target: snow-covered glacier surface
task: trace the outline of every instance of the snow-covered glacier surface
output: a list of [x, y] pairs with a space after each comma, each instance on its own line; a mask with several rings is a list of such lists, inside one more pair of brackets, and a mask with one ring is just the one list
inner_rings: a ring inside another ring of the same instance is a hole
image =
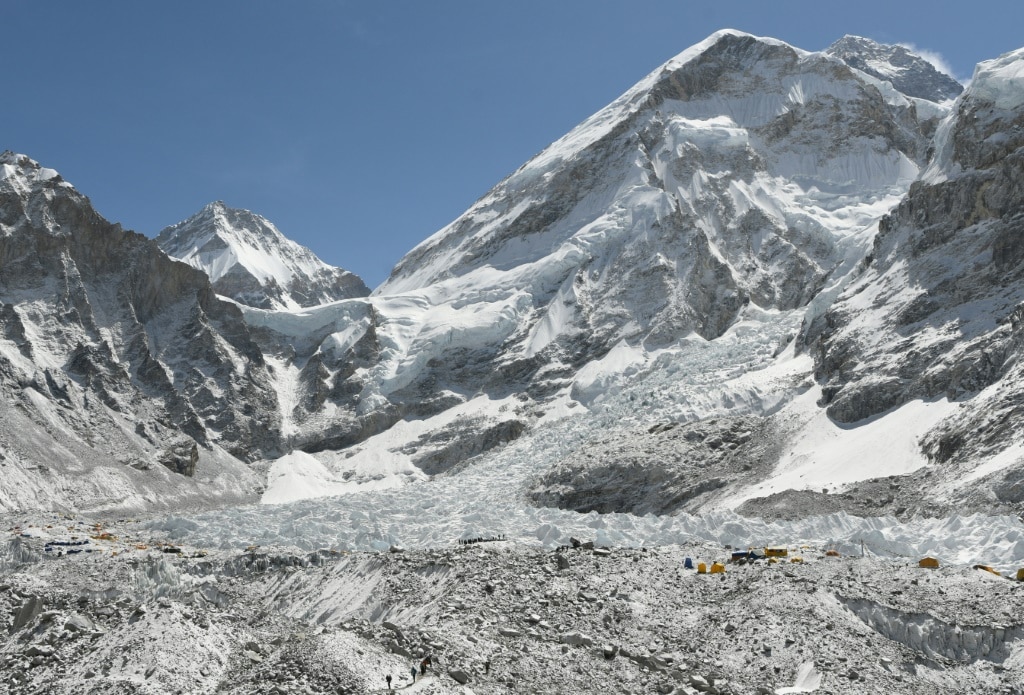
[[[303, 478], [300, 466], [269, 498], [287, 502], [227, 508], [192, 516], [172, 516], [148, 522], [149, 528], [175, 541], [201, 547], [242, 548], [250, 546], [348, 550], [385, 550], [391, 547], [430, 548], [449, 546], [460, 539], [500, 537], [527, 544], [557, 547], [575, 537], [611, 546], [650, 546], [684, 544], [700, 540], [743, 548], [778, 543], [827, 546], [843, 553], [915, 558], [929, 554], [948, 564], [984, 564], [1008, 570], [1024, 562], [1024, 525], [1016, 518], [977, 515], [901, 522], [892, 517], [862, 518], [841, 513], [792, 521], [769, 522], [745, 517], [729, 510], [699, 515], [680, 514], [669, 516], [587, 513], [530, 506], [524, 493], [527, 482], [602, 432], [624, 430], [666, 421], [691, 422], [716, 414], [766, 414], [789, 408], [798, 413], [814, 390], [807, 357], [794, 355], [790, 344], [803, 312], [753, 312], [714, 342], [695, 338], [674, 349], [649, 353], [624, 347], [610, 354], [607, 374], [597, 365], [583, 373], [589, 406], [567, 399], [560, 418], [547, 418], [532, 434], [481, 457], [456, 474], [383, 486], [330, 486], [323, 483], [324, 469], [316, 466], [316, 480]], [[860, 467], [861, 479], [886, 475], [895, 469], [927, 465], [914, 446], [902, 446], [891, 420], [903, 417], [918, 423], [927, 407], [945, 413], [943, 404], [912, 404], [886, 418], [889, 456], [877, 456]], [[821, 416], [804, 421], [802, 434], [823, 451], [833, 447], [837, 454], [877, 437], [867, 422], [859, 440]], [[798, 446], [772, 479], [783, 489], [815, 489], [836, 472], [792, 465], [801, 456]], [[350, 493], [301, 499], [319, 486], [324, 494], [351, 488]], [[737, 500], [755, 495], [755, 491], [737, 494]], [[921, 430], [907, 426], [908, 437]]]

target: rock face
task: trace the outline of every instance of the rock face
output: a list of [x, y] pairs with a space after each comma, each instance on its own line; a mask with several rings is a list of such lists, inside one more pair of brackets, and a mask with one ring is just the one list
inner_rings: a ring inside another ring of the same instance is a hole
[[908, 96], [938, 102], [954, 99], [963, 91], [963, 86], [952, 77], [940, 71], [922, 57], [899, 45], [884, 45], [862, 37], [847, 35], [830, 46], [825, 52], [838, 58], [854, 68], [892, 84], [894, 88]]
[[264, 218], [251, 212], [227, 207], [223, 202], [217, 201], [208, 205], [189, 219], [162, 230], [156, 238], [157, 243], [168, 255], [204, 271], [209, 277], [216, 292], [245, 305], [267, 309], [308, 307], [349, 298], [369, 295], [369, 290], [359, 277], [350, 272], [325, 264], [309, 250], [284, 237], [276, 227]]
[[[203, 273], [165, 257], [152, 241], [101, 219], [86, 199], [54, 172], [21, 155], [0, 154], [0, 387], [4, 412], [0, 433], [8, 460], [41, 463], [56, 470], [81, 468], [82, 460], [98, 456], [142, 470], [157, 459], [157, 451], [181, 448], [183, 437], [209, 451], [222, 450], [243, 461], [273, 453], [278, 443], [277, 407], [264, 359], [236, 305], [218, 299]], [[181, 473], [195, 471], [192, 453], [169, 467]], [[66, 452], [55, 459], [39, 456], [45, 448]]]
[[842, 422], [853, 422], [879, 414], [916, 398], [962, 401], [957, 413], [929, 433], [921, 445], [937, 463], [957, 462], [1004, 449], [1015, 441], [1012, 425], [1022, 413], [1021, 364], [1024, 307], [1024, 249], [1019, 238], [1024, 222], [1024, 84], [1020, 81], [1024, 52], [1018, 51], [979, 65], [972, 83], [936, 136], [937, 150], [932, 164], [898, 207], [880, 223], [873, 250], [864, 263], [863, 272], [825, 315], [826, 326], [818, 344], [818, 373], [830, 416]]

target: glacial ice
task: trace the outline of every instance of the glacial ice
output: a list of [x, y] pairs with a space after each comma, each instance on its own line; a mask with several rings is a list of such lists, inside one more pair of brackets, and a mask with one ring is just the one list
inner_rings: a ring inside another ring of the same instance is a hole
[[[693, 340], [651, 358], [649, 369], [618, 385], [608, 384], [603, 398], [586, 410], [582, 405], [570, 410], [584, 412], [542, 425], [527, 441], [514, 441], [482, 457], [456, 475], [436, 477], [395, 488], [363, 491], [278, 504], [239, 506], [191, 516], [172, 516], [147, 522], [149, 528], [173, 541], [207, 548], [284, 547], [310, 551], [318, 549], [381, 551], [396, 545], [407, 548], [438, 548], [469, 538], [505, 536], [512, 541], [551, 548], [568, 543], [573, 536], [611, 546], [664, 546], [703, 541], [743, 548], [779, 543], [833, 548], [844, 554], [913, 558], [931, 554], [945, 564], [969, 565], [980, 562], [1007, 571], [1024, 562], [1024, 526], [1018, 518], [975, 515], [901, 522], [893, 518], [861, 518], [839, 513], [793, 521], [767, 522], [724, 511], [700, 515], [667, 516], [587, 513], [529, 506], [523, 494], [525, 483], [602, 431], [666, 421], [691, 421], [716, 413], [765, 413], [795, 399], [807, 387], [786, 382], [803, 369], [786, 370], [786, 365], [802, 359], [777, 355], [796, 328], [800, 315], [751, 311], [749, 316], [716, 341]], [[881, 476], [891, 463], [883, 460], [868, 462], [864, 476]]]
[[970, 92], [976, 97], [991, 101], [996, 108], [1008, 110], [1018, 108], [1024, 99], [1024, 49], [1017, 49], [992, 60], [984, 61], [977, 65], [970, 87]]

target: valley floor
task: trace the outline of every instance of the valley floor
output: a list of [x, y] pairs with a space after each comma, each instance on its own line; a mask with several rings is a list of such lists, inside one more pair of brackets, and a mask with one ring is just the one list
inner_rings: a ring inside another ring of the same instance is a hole
[[[40, 516], [6, 519], [0, 566], [0, 667], [9, 693], [385, 693], [388, 673], [397, 691], [427, 693], [919, 693], [1024, 692], [1024, 584], [966, 564], [924, 569], [911, 557], [878, 557], [774, 538], [789, 554], [777, 561], [729, 562], [731, 550], [720, 543], [696, 542], [649, 547], [590, 547], [591, 543], [559, 548], [499, 539], [377, 552], [267, 548], [223, 549], [168, 543], [142, 522]], [[702, 574], [685, 566], [688, 557], [695, 563], [723, 562], [724, 573]], [[410, 671], [426, 655], [433, 657], [428, 675], [412, 685]]]

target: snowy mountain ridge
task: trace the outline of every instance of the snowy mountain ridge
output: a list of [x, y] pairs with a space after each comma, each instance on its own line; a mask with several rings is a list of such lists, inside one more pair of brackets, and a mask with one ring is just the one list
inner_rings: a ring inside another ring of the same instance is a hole
[[[676, 56], [609, 105], [544, 150], [475, 204], [466, 214], [413, 249], [398, 265], [376, 294], [394, 293], [428, 285], [459, 270], [461, 260], [450, 252], [440, 253], [442, 241], [449, 245], [461, 236], [480, 244], [489, 237], [487, 228], [504, 228], [513, 220], [523, 227], [535, 220], [524, 213], [539, 203], [522, 194], [541, 184], [554, 188], [576, 160], [610, 136], [629, 128], [639, 136], [647, 125], [638, 120], [651, 117], [666, 99], [680, 110], [676, 120], [682, 142], [690, 135], [701, 136], [695, 144], [745, 149], [747, 133], [775, 121], [781, 125], [795, 118], [798, 111], [819, 94], [854, 102], [866, 85], [850, 73], [833, 82], [835, 66], [826, 54], [805, 52], [776, 40], [725, 29]], [[770, 162], [780, 175], [802, 177], [812, 184], [841, 185], [867, 177], [872, 167], [892, 168], [881, 175], [893, 180], [914, 178], [916, 171], [899, 161], [870, 163], [838, 160], [829, 168], [814, 163], [814, 158], [794, 152], [777, 152]], [[913, 104], [908, 98], [887, 94], [893, 107], [906, 110]], [[534, 253], [549, 249], [554, 240], [538, 239], [529, 247]], [[522, 261], [513, 254], [509, 260], [500, 257], [495, 267]], [[510, 205], [502, 196], [518, 196], [521, 209]], [[438, 257], [432, 265], [422, 263], [429, 249]], [[725, 80], [722, 91], [712, 79], [721, 76]], [[471, 252], [465, 253], [473, 263], [481, 260]], [[738, 71], [740, 67], [754, 71], [749, 76]]]

